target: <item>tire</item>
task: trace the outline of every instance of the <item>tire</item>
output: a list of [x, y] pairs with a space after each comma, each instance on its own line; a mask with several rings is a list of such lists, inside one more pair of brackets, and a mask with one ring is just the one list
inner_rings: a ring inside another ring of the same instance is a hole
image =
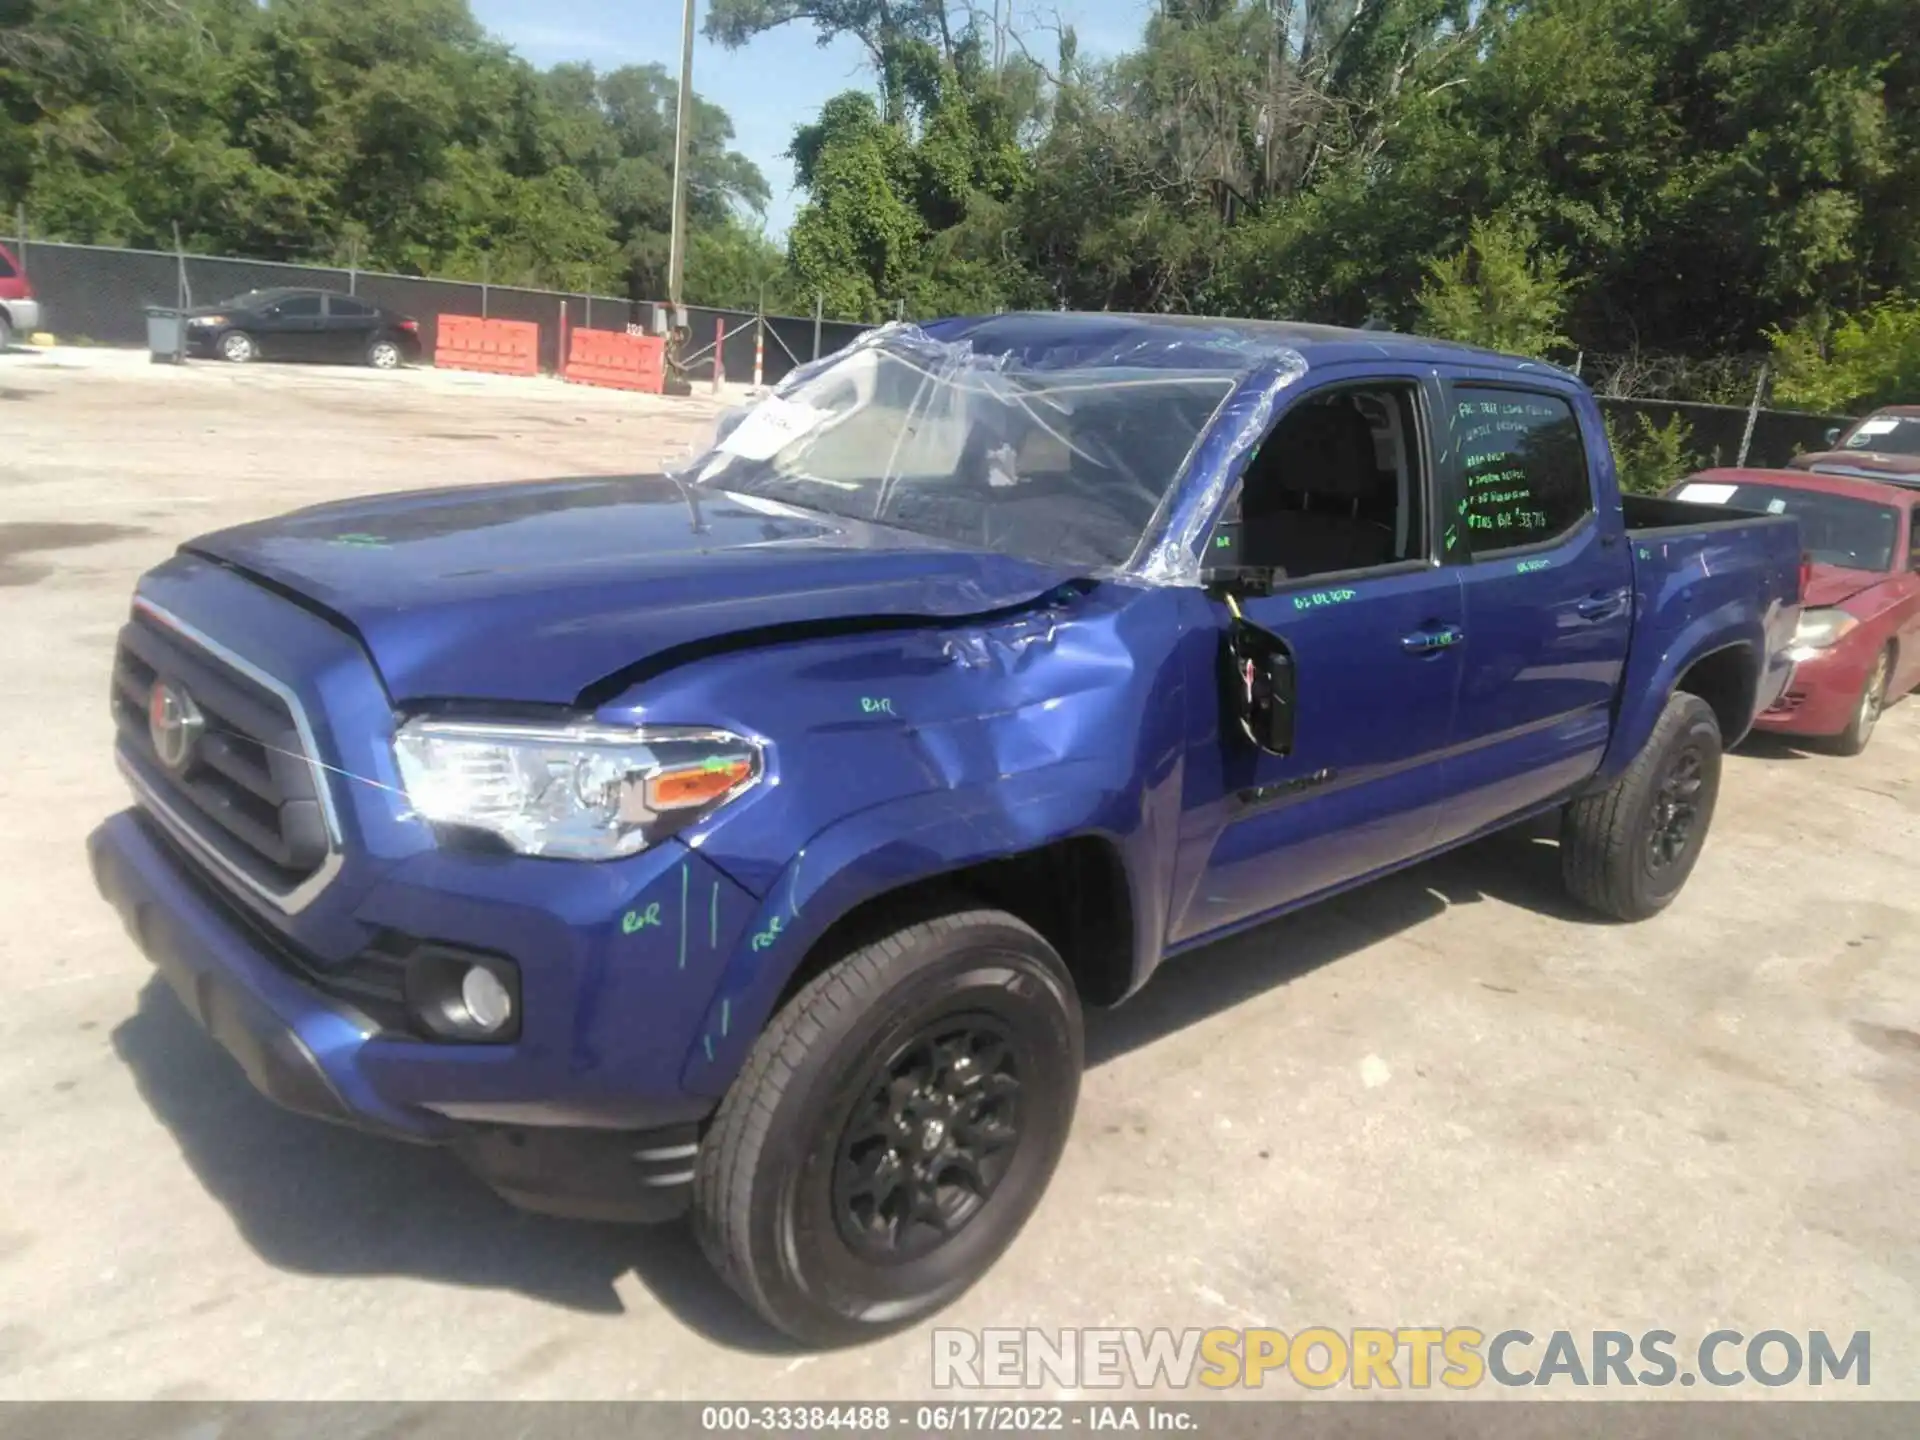
[[230, 330], [221, 336], [217, 344], [218, 353], [223, 360], [237, 364], [250, 363], [259, 357], [258, 345], [248, 333], [240, 330]]
[[402, 362], [402, 356], [398, 344], [391, 339], [383, 336], [375, 339], [368, 347], [365, 357], [366, 364], [372, 368], [390, 370], [399, 368]]
[[[762, 1033], [702, 1143], [694, 1184], [693, 1223], [703, 1250], [731, 1287], [773, 1326], [807, 1345], [838, 1345], [888, 1332], [947, 1305], [989, 1269], [1034, 1211], [1064, 1147], [1077, 1100], [1083, 1053], [1081, 1014], [1070, 977], [1054, 949], [1022, 920], [992, 909], [959, 909], [910, 924], [841, 958], [797, 993]], [[951, 1230], [908, 1219], [917, 1177], [936, 1177], [928, 1196]], [[971, 1140], [981, 1187], [964, 1182], [959, 1158]]]
[[1722, 736], [1712, 709], [1695, 695], [1672, 694], [1643, 749], [1625, 772], [1608, 789], [1573, 801], [1563, 812], [1561, 835], [1563, 877], [1568, 890], [1580, 903], [1620, 921], [1638, 921], [1662, 911], [1682, 890], [1703, 847], [1717, 797], [1722, 761]]
[[1885, 706], [1893, 668], [1894, 653], [1891, 646], [1882, 649], [1866, 679], [1848, 727], [1830, 742], [1829, 748], [1842, 756], [1856, 756], [1867, 748]]
[[0, 353], [4, 353], [10, 349], [13, 343], [13, 331], [10, 317], [4, 313], [0, 313]]

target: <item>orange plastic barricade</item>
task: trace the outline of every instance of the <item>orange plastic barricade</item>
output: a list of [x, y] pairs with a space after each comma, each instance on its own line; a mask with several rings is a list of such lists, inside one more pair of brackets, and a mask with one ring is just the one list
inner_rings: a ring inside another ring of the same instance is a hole
[[435, 367], [532, 377], [538, 373], [539, 349], [539, 325], [529, 322], [488, 319], [473, 316], [440, 314], [436, 320]]
[[572, 330], [563, 374], [566, 381], [659, 394], [664, 390], [664, 338], [590, 329]]

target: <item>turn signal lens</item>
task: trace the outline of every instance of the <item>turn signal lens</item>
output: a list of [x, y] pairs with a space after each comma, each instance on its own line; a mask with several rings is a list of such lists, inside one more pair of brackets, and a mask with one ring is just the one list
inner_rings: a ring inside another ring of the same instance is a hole
[[648, 807], [656, 812], [702, 806], [719, 799], [752, 775], [753, 767], [749, 759], [714, 757], [699, 765], [660, 771], [645, 781], [645, 797]]

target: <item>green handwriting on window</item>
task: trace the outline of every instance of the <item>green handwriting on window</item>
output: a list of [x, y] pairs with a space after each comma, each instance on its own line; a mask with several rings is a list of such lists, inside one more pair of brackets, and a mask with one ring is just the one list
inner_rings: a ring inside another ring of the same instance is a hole
[[643, 928], [661, 926], [660, 905], [656, 902], [647, 906], [644, 912], [637, 910], [629, 910], [622, 918], [621, 926], [623, 933], [632, 934]]
[[1545, 559], [1535, 559], [1518, 562], [1516, 566], [1517, 573], [1524, 574], [1550, 568], [1552, 561]]
[[883, 713], [898, 718], [892, 707], [891, 699], [886, 697], [878, 698], [863, 697], [860, 703], [864, 714]]

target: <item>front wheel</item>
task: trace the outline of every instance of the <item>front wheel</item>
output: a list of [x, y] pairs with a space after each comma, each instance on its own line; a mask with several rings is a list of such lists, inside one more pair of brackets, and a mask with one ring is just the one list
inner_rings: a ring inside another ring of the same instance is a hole
[[795, 996], [762, 1033], [703, 1142], [694, 1187], [694, 1225], [703, 1249], [731, 1286], [771, 1324], [804, 1343], [830, 1346], [884, 1333], [943, 1307], [985, 1273], [1033, 1213], [1063, 1149], [1076, 1103], [1082, 1065], [1082, 1015], [1067, 970], [1052, 947], [1030, 927], [1005, 912], [964, 908], [913, 923], [841, 957]]
[[1713, 710], [1695, 695], [1672, 694], [1643, 749], [1626, 771], [1607, 789], [1571, 802], [1563, 813], [1561, 837], [1563, 876], [1569, 892], [1585, 905], [1619, 920], [1643, 920], [1663, 910], [1682, 890], [1702, 850], [1716, 802], [1722, 762], [1722, 736]]
[[1884, 709], [1893, 667], [1893, 653], [1889, 647], [1880, 652], [1864, 684], [1848, 727], [1832, 743], [1832, 749], [1840, 755], [1854, 756], [1863, 752], [1868, 744]]
[[232, 330], [223, 335], [218, 342], [218, 350], [224, 360], [235, 364], [249, 363], [258, 357], [258, 348], [252, 337], [244, 331]]

